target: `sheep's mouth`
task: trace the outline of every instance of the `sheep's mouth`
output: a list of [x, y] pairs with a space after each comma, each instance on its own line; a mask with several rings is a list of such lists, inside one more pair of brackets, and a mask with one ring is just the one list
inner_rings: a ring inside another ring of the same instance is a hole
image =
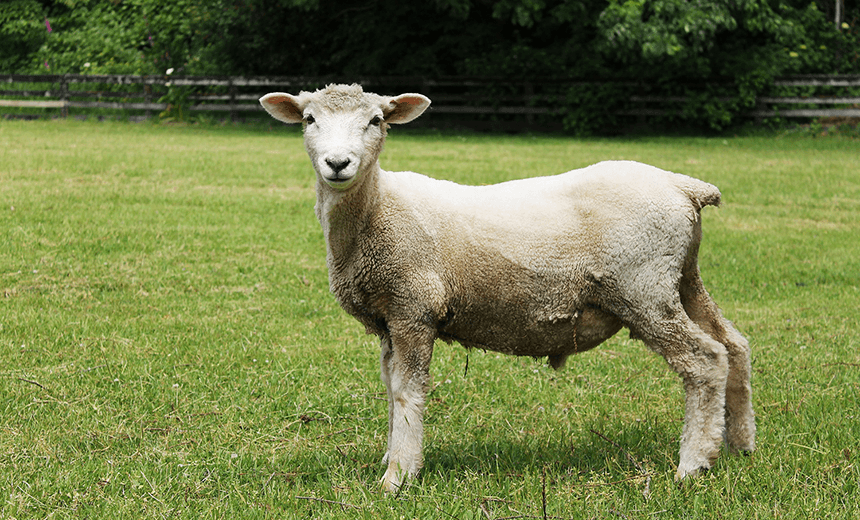
[[349, 187], [355, 179], [355, 176], [342, 177], [340, 176], [333, 177], [323, 176], [325, 183], [332, 187], [338, 189], [345, 189]]
[[326, 181], [332, 184], [343, 184], [348, 182], [352, 180], [354, 178], [352, 177], [325, 177]]

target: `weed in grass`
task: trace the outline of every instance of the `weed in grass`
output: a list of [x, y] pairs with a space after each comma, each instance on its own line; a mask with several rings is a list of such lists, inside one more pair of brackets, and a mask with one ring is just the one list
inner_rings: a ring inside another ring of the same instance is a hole
[[282, 129], [49, 121], [0, 123], [0, 506], [2, 518], [481, 518], [856, 518], [858, 514], [860, 279], [858, 141], [840, 137], [643, 138], [575, 140], [565, 138], [393, 133], [382, 159], [387, 170], [408, 169], [465, 183], [480, 184], [568, 170], [605, 159], [636, 159], [713, 182], [723, 190], [723, 208], [705, 210], [701, 266], [706, 284], [729, 316], [752, 341], [759, 450], [750, 457], [723, 456], [711, 473], [679, 487], [672, 481], [683, 412], [681, 383], [662, 360], [622, 334], [595, 351], [569, 359], [567, 368], [557, 373], [538, 362], [438, 344], [433, 364], [434, 386], [428, 400], [426, 466], [419, 479], [395, 499], [379, 494], [387, 415], [375, 341], [340, 310], [328, 291], [322, 234], [313, 216], [314, 179], [297, 131]]

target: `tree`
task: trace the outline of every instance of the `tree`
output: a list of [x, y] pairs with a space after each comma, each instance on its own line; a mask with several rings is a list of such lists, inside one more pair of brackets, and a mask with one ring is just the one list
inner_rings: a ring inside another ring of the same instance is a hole
[[624, 65], [637, 74], [695, 78], [721, 77], [736, 78], [753, 73], [770, 76], [787, 72], [835, 72], [836, 63], [832, 52], [819, 52], [813, 61], [798, 69], [793, 53], [800, 48], [828, 51], [827, 42], [835, 42], [838, 36], [815, 3], [808, 0], [786, 0], [779, 3], [762, 0], [612, 0], [598, 19], [600, 49], [609, 60]]
[[690, 100], [682, 116], [716, 127], [726, 126], [780, 73], [859, 73], [860, 36], [855, 25], [860, 16], [860, 5], [842, 6], [838, 31], [833, 22], [837, 5], [833, 0], [479, 0], [433, 0], [419, 3], [399, 0], [47, 0], [7, 0], [0, 5], [0, 69], [4, 72], [79, 72], [161, 74], [170, 69], [181, 74], [337, 76], [357, 79], [368, 76], [478, 76], [499, 78], [500, 90], [508, 79], [622, 80], [610, 86], [579, 85], [557, 94], [566, 100], [569, 123], [584, 130], [612, 125], [611, 114], [637, 92], [636, 82], [658, 94], [680, 95]]
[[42, 19], [43, 11], [41, 4], [35, 0], [12, 0], [0, 4], [0, 71], [14, 71], [27, 67], [27, 59], [40, 48], [48, 34], [48, 27]]

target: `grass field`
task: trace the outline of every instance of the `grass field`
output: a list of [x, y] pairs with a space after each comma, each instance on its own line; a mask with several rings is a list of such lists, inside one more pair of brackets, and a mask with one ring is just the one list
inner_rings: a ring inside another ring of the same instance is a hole
[[712, 182], [722, 189], [724, 206], [705, 210], [701, 268], [706, 284], [727, 315], [751, 339], [759, 449], [751, 458], [723, 455], [712, 472], [679, 486], [673, 482], [683, 410], [681, 382], [660, 358], [622, 334], [555, 373], [543, 362], [437, 344], [426, 418], [426, 465], [419, 479], [397, 497], [383, 497], [379, 490], [387, 417], [376, 341], [338, 307], [328, 290], [322, 234], [314, 216], [313, 173], [295, 129], [181, 127], [66, 121], [0, 122], [0, 518], [376, 518], [380, 519], [649, 518], [859, 518], [860, 502], [860, 141], [841, 138], [778, 137], [593, 139], [392, 133], [382, 160], [387, 169], [409, 169], [464, 183], [486, 183], [564, 171], [605, 159], [635, 159]]

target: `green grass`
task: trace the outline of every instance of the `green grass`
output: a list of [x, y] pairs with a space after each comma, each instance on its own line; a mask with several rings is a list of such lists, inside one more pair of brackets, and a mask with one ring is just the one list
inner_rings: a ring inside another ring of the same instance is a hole
[[379, 491], [387, 418], [376, 341], [341, 310], [328, 291], [322, 235], [314, 216], [313, 173], [295, 129], [183, 127], [65, 121], [0, 123], [0, 518], [454, 518], [459, 519], [544, 518], [589, 518], [857, 518], [860, 514], [860, 171], [860, 141], [841, 138], [779, 137], [594, 139], [392, 133], [382, 162], [387, 169], [409, 169], [465, 183], [487, 183], [572, 169], [605, 159], [636, 159], [713, 182], [723, 190], [723, 208], [705, 210], [701, 266], [705, 282], [726, 313], [752, 341], [759, 450], [752, 457], [723, 456], [709, 474], [680, 486], [673, 482], [683, 410], [683, 388], [663, 360], [622, 334], [595, 351], [571, 359], [559, 373], [530, 358], [514, 358], [437, 344], [426, 421], [426, 465], [421, 477], [398, 497], [383, 497]]

